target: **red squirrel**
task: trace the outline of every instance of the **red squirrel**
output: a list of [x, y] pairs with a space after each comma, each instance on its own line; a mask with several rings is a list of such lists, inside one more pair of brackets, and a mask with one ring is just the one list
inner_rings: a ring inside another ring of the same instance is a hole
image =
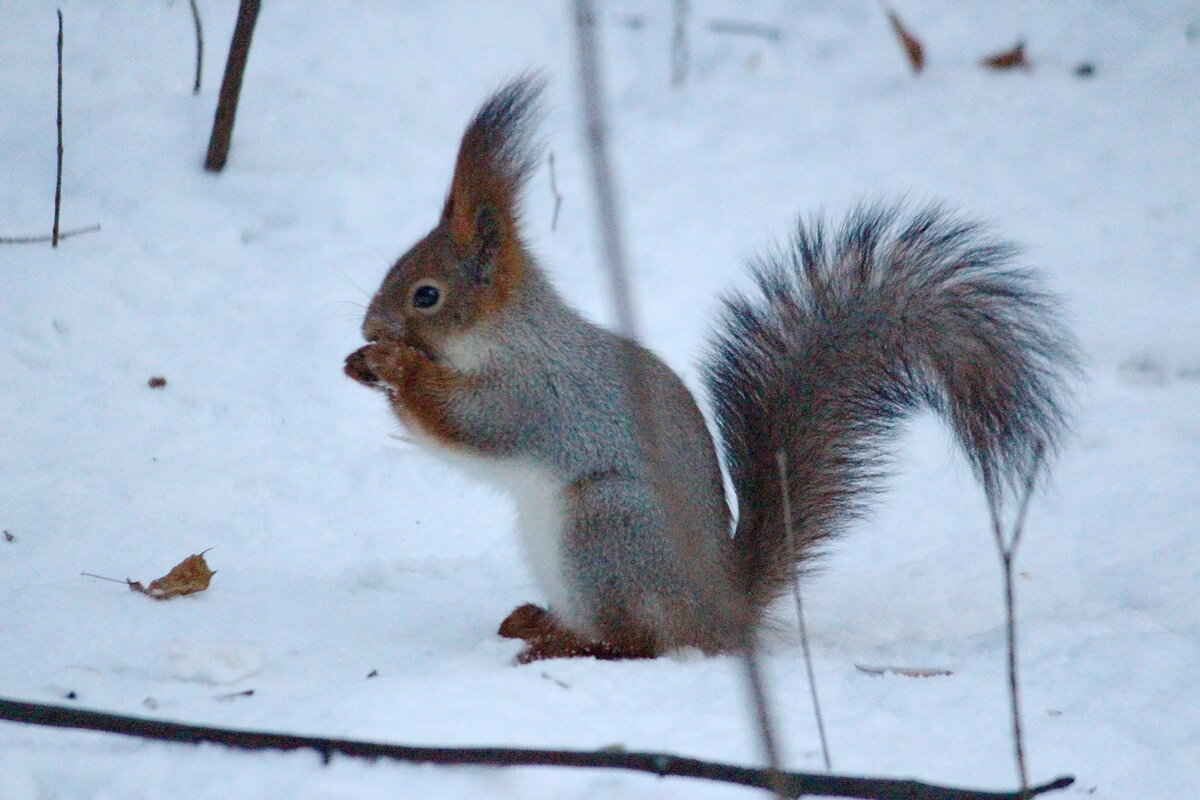
[[739, 512], [732, 521], [716, 448], [696, 402], [679, 377], [650, 351], [585, 319], [563, 301], [525, 246], [520, 221], [521, 194], [536, 162], [533, 136], [542, 84], [526, 76], [500, 89], [483, 104], [463, 136], [447, 198], [436, 226], [393, 265], [370, 303], [361, 330], [368, 343], [346, 359], [347, 375], [385, 393], [396, 415], [420, 444], [514, 496], [522, 551], [548, 606], [522, 605], [502, 623], [499, 634], [527, 642], [518, 660], [573, 656], [636, 659], [694, 647], [707, 654], [744, 651], [775, 601], [829, 540], [858, 518], [879, 486], [892, 434], [911, 410], [927, 405], [947, 420], [979, 480], [991, 491], [1004, 491], [1028, 479], [1043, 451], [1053, 450], [1064, 434], [1067, 379], [1076, 362], [1074, 341], [1061, 322], [1057, 303], [1030, 272], [1012, 265], [1013, 248], [936, 207], [914, 210], [883, 205], [858, 208], [838, 227], [800, 223], [789, 248], [756, 263], [752, 291], [727, 297], [703, 373]]

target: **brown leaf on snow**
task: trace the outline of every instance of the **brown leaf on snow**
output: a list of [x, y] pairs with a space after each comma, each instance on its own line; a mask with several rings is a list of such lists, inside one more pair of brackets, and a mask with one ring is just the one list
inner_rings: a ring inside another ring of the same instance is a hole
[[924, 64], [923, 46], [904, 26], [895, 11], [884, 5], [884, 10], [895, 33], [902, 45], [914, 74], [921, 73]]
[[1017, 41], [1013, 48], [981, 60], [981, 65], [992, 70], [1028, 69], [1031, 65], [1025, 56], [1025, 41]]
[[130, 589], [158, 600], [162, 600], [207, 590], [214, 571], [209, 568], [204, 558], [204, 553], [190, 555], [178, 564], [166, 575], [151, 582], [147, 588], [137, 581], [127, 580]]

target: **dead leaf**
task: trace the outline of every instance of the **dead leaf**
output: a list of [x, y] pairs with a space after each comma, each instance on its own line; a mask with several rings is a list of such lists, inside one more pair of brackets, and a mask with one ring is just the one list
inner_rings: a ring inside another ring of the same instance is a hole
[[1028, 69], [1031, 65], [1025, 56], [1025, 42], [1023, 40], [1017, 42], [1012, 49], [985, 58], [981, 61], [981, 65], [989, 69], [1000, 71], [1014, 69]]
[[890, 666], [872, 666], [856, 664], [858, 670], [871, 675], [895, 674], [907, 677], [918, 678], [949, 676], [953, 674], [950, 670], [939, 668], [921, 668]]
[[895, 34], [899, 39], [905, 51], [910, 66], [914, 74], [921, 73], [924, 64], [923, 46], [904, 26], [895, 11], [884, 5], [884, 10]]
[[127, 580], [130, 589], [159, 600], [200, 592], [207, 589], [214, 571], [210, 570], [204, 559], [207, 550], [199, 554], [190, 555], [177, 565], [166, 575], [151, 582], [147, 588], [137, 581]]

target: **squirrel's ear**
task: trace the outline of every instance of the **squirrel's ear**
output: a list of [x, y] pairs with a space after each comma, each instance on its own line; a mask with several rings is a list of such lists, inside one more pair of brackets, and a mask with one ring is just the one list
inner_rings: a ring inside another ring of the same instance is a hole
[[505, 238], [505, 231], [498, 213], [493, 207], [485, 203], [478, 206], [474, 216], [474, 230], [462, 263], [477, 283], [485, 284], [490, 283], [499, 266], [498, 257]]
[[524, 185], [536, 162], [536, 148], [530, 143], [543, 82], [535, 77], [524, 76], [507, 85], [485, 102], [464, 134], [457, 158], [454, 176], [441, 219], [448, 224], [454, 250], [462, 261], [481, 271], [479, 277], [487, 280], [490, 272], [518, 263], [520, 248], [518, 225], [520, 196]]

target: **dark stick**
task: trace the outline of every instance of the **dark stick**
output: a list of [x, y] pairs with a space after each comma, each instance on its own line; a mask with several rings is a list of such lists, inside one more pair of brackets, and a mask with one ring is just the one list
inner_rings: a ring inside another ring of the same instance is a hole
[[241, 0], [214, 119], [214, 123], [205, 163], [205, 170], [219, 172], [224, 168], [228, 155], [241, 87], [255, 24], [260, 8], [260, 0]]
[[58, 25], [57, 46], [57, 157], [56, 182], [54, 208], [54, 217], [51, 238], [52, 247], [56, 248], [58, 244], [61, 201], [63, 154], [63, 139], [62, 130], [63, 126], [62, 111], [63, 79], [63, 16], [61, 10], [57, 10]]
[[[53, 240], [53, 235], [42, 235], [38, 236], [10, 237], [0, 237], [0, 244], [23, 244], [42, 243]], [[75, 229], [61, 232], [57, 235], [57, 240], [62, 240], [77, 235], [100, 231], [100, 225], [97, 224], [84, 228]]]
[[111, 714], [61, 706], [29, 703], [0, 698], [0, 720], [54, 727], [90, 730], [160, 741], [191, 744], [208, 743], [244, 750], [289, 750], [312, 749], [328, 764], [333, 755], [446, 765], [539, 766], [621, 769], [663, 776], [689, 777], [771, 790], [781, 787], [787, 796], [817, 795], [885, 800], [1018, 800], [1071, 785], [1074, 779], [1066, 776], [1028, 790], [1028, 794], [969, 790], [925, 784], [916, 781], [794, 773], [773, 771], [687, 758], [664, 753], [554, 750], [489, 747], [420, 747], [206, 727]]
[[199, 94], [201, 87], [201, 83], [203, 56], [203, 39], [201, 19], [197, 5], [196, 0], [189, 0], [193, 18], [196, 41], [196, 62], [193, 94]]

